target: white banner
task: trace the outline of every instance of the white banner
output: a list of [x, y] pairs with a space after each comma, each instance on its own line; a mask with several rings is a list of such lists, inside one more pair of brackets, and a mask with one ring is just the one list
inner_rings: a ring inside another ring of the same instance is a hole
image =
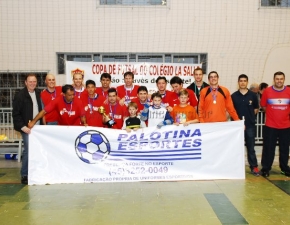
[[[100, 85], [100, 77], [103, 72], [110, 73], [112, 77], [112, 81], [111, 86], [114, 87], [124, 84], [123, 74], [128, 71], [134, 72], [134, 83], [139, 85], [147, 86], [149, 93], [156, 91], [156, 78], [159, 76], [165, 76], [169, 82], [173, 76], [179, 76], [184, 82], [184, 87], [189, 86], [194, 80], [193, 76], [195, 67], [200, 67], [201, 69], [202, 64], [191, 64], [169, 63], [136, 63], [132, 62], [128, 63], [114, 62], [104, 62], [100, 63], [92, 62], [80, 62], [66, 61], [66, 80], [67, 84], [72, 84], [72, 73], [77, 69], [84, 73], [84, 82], [89, 79], [94, 80], [99, 87]], [[170, 85], [168, 85], [168, 89], [170, 90]]]
[[233, 122], [213, 123], [193, 124], [187, 127], [171, 125], [158, 129], [153, 127], [141, 129], [135, 132], [127, 133], [126, 131], [103, 128], [75, 126], [35, 126], [29, 136], [29, 185], [38, 184], [77, 183], [116, 182], [161, 181], [192, 180], [233, 179], [245, 179], [244, 140], [244, 125], [242, 120]]

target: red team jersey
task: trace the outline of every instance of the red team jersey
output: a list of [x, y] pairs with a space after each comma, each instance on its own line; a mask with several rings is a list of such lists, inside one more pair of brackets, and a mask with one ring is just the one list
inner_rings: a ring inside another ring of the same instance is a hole
[[271, 87], [266, 88], [263, 93], [261, 99], [260, 104], [262, 107], [266, 107], [266, 120], [265, 125], [272, 128], [281, 129], [289, 128], [290, 126], [290, 88], [285, 86], [283, 90], [275, 90], [272, 85]]
[[166, 94], [161, 94], [162, 96], [162, 103], [164, 104], [168, 104], [168, 106], [174, 107], [174, 103], [173, 99], [175, 99], [176, 94], [174, 92], [166, 90], [165, 93]]
[[102, 122], [103, 117], [101, 113], [98, 112], [98, 108], [101, 106], [104, 106], [104, 101], [107, 99], [101, 95], [97, 94], [96, 94], [95, 98], [89, 98], [89, 96], [87, 95], [82, 95], [81, 99], [83, 104], [84, 109], [86, 118], [86, 121], [89, 126], [104, 127], [103, 123]]
[[124, 96], [126, 100], [127, 98], [131, 100], [136, 99], [137, 97], [138, 91], [137, 93], [139, 86], [137, 85], [132, 85], [134, 86], [130, 89], [127, 89], [127, 91], [124, 85], [123, 85], [116, 87], [117, 90], [117, 94], [120, 99], [124, 98]]
[[[124, 118], [128, 116], [128, 111], [126, 106], [124, 105], [122, 106], [118, 103], [115, 104], [117, 105], [112, 106], [109, 104], [105, 104], [104, 106], [106, 115], [107, 115], [117, 123], [114, 125], [113, 125], [112, 129], [122, 129], [123, 123]], [[105, 127], [107, 127], [106, 124]]]
[[[48, 89], [43, 90], [41, 93], [41, 99], [44, 107], [46, 107], [49, 103], [53, 101], [61, 95], [62, 91], [62, 87], [60, 86], [56, 86], [54, 92], [49, 92]], [[46, 122], [53, 122], [58, 121], [59, 117], [58, 111], [54, 110], [49, 113], [45, 114], [45, 118]]]
[[81, 125], [80, 117], [84, 116], [86, 114], [85, 113], [81, 100], [75, 97], [73, 101], [71, 103], [67, 103], [64, 98], [63, 96], [59, 96], [59, 97], [46, 106], [44, 109], [46, 113], [49, 113], [55, 110], [58, 112], [59, 116], [58, 124], [61, 125]]
[[83, 95], [87, 95], [88, 94], [86, 89], [83, 87], [82, 88], [80, 91], [75, 90], [75, 98], [81, 99]]
[[[136, 99], [134, 99], [131, 101], [136, 103], [138, 107], [137, 114], [144, 109], [144, 103], [143, 105], [138, 98]], [[148, 103], [150, 103], [150, 101], [147, 101], [145, 104]]]
[[101, 87], [96, 87], [95, 93], [96, 93], [101, 96], [105, 98], [106, 100], [108, 96], [108, 91], [103, 91], [103, 88]]

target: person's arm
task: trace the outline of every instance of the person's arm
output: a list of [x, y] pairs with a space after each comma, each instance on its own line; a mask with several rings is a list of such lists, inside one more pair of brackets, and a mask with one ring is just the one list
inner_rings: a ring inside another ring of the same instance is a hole
[[144, 103], [144, 108], [141, 112], [140, 118], [143, 122], [144, 121], [148, 120], [149, 109], [150, 105], [146, 103], [145, 105]]
[[198, 115], [199, 121], [200, 123], [204, 123], [204, 113], [205, 97], [205, 93], [207, 92], [203, 91], [207, 89], [208, 88], [204, 88], [202, 91], [201, 89], [199, 102], [198, 109]]
[[81, 122], [84, 126], [88, 126], [86, 119], [86, 117], [85, 116], [81, 116], [80, 118]]
[[236, 121], [240, 120], [234, 107], [233, 102], [231, 96], [228, 91], [222, 90], [224, 91], [226, 95], [226, 100], [225, 98], [226, 103], [226, 107], [227, 111], [230, 115], [232, 119]]
[[173, 120], [169, 112], [167, 110], [165, 116], [164, 121], [160, 122], [157, 126], [159, 128], [160, 128], [165, 125], [169, 125], [173, 124], [174, 121]]
[[31, 128], [29, 129], [33, 128], [33, 127], [37, 121], [44, 117], [45, 113], [46, 114], [45, 110], [41, 110], [36, 116], [33, 120], [28, 123], [28, 128]]

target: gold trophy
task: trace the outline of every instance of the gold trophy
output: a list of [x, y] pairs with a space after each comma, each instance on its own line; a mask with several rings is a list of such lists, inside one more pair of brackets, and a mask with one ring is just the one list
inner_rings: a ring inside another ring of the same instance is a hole
[[103, 116], [103, 123], [107, 125], [109, 128], [113, 127], [114, 123], [115, 124], [117, 123], [106, 114], [105, 109], [103, 106], [101, 106], [98, 108], [98, 112], [102, 114]]

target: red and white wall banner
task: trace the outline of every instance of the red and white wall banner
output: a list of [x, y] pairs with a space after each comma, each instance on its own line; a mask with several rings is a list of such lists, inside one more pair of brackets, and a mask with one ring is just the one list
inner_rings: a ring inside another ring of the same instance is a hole
[[29, 136], [29, 185], [35, 185], [70, 183], [126, 182], [155, 181], [200, 180], [225, 179], [245, 179], [244, 136], [244, 126], [243, 121], [233, 121], [231, 122], [192, 124], [187, 126], [179, 126], [171, 125], [165, 126], [160, 129], [153, 127], [141, 129], [128, 133], [124, 130], [117, 130], [105, 128], [77, 126], [35, 126]]
[[[159, 76], [165, 76], [169, 82], [173, 76], [179, 76], [183, 79], [184, 83], [184, 87], [189, 86], [194, 80], [193, 76], [195, 68], [200, 67], [201, 69], [202, 64], [192, 64], [170, 63], [136, 63], [132, 62], [128, 63], [112, 62], [104, 62], [100, 63], [90, 62], [80, 62], [66, 61], [66, 83], [71, 85], [72, 81], [72, 75], [76, 70], [80, 72], [84, 75], [84, 82], [89, 79], [96, 81], [97, 86], [101, 86], [100, 81], [100, 77], [102, 73], [107, 73], [111, 74], [112, 78], [112, 87], [115, 87], [124, 84], [123, 76], [125, 72], [129, 71], [133, 72], [134, 76], [134, 83], [139, 85], [143, 85], [147, 87], [150, 93], [156, 90], [156, 78]], [[170, 90], [169, 84], [168, 89]]]

